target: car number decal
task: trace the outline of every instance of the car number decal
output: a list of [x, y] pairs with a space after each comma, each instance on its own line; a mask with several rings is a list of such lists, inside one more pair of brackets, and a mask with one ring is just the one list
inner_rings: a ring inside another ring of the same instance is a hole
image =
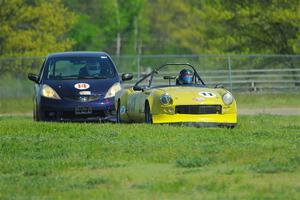
[[196, 97], [194, 98], [193, 99], [193, 100], [198, 101], [203, 101], [205, 99], [201, 97]]
[[199, 96], [200, 95], [206, 98], [212, 98], [217, 96], [213, 93], [211, 92], [210, 92], [199, 92]]
[[75, 88], [79, 90], [84, 90], [89, 88], [91, 86], [89, 84], [85, 83], [78, 83], [74, 85]]

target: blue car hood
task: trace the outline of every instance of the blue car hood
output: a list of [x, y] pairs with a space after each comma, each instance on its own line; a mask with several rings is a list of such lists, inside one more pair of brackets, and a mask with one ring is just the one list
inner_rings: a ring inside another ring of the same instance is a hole
[[[80, 95], [80, 91], [90, 91], [92, 96], [93, 95], [105, 95], [109, 89], [112, 85], [120, 81], [117, 78], [113, 79], [90, 79], [70, 80], [46, 80], [42, 83], [48, 85], [54, 89], [58, 94], [61, 97], [65, 97], [76, 96]], [[75, 88], [75, 85], [79, 83], [85, 83], [89, 85], [89, 88], [85, 89], [79, 89]]]

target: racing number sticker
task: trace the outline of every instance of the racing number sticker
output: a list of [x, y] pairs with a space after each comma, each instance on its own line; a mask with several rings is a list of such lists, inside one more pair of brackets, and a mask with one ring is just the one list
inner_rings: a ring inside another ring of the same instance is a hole
[[75, 88], [79, 90], [82, 90], [87, 89], [91, 86], [89, 84], [85, 83], [78, 83], [74, 85]]
[[216, 97], [216, 95], [214, 93], [210, 92], [199, 92], [199, 95], [204, 96], [202, 97], [209, 98]]

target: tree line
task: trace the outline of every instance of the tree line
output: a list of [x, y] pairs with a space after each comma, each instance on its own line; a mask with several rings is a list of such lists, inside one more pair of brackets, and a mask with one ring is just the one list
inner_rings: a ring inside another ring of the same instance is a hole
[[31, 56], [44, 56], [51, 52], [55, 52], [71, 50], [80, 50], [105, 51], [114, 55], [135, 54], [207, 54], [214, 53], [221, 54], [225, 53], [236, 54], [298, 54], [300, 50], [300, 0], [294, 0], [172, 0], [51, 0], [47, 1], [41, 0], [0, 0], [0, 57]]

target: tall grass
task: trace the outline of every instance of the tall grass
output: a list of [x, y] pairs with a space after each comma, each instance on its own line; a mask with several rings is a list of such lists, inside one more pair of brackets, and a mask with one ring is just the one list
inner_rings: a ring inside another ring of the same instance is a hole
[[239, 118], [239, 124], [235, 129], [203, 128], [176, 126], [136, 124], [98, 124], [76, 123], [37, 123], [26, 117], [0, 117], [0, 199], [173, 199], [297, 199], [300, 194], [300, 116], [291, 116], [287, 117], [266, 115], [257, 116], [243, 116]]

